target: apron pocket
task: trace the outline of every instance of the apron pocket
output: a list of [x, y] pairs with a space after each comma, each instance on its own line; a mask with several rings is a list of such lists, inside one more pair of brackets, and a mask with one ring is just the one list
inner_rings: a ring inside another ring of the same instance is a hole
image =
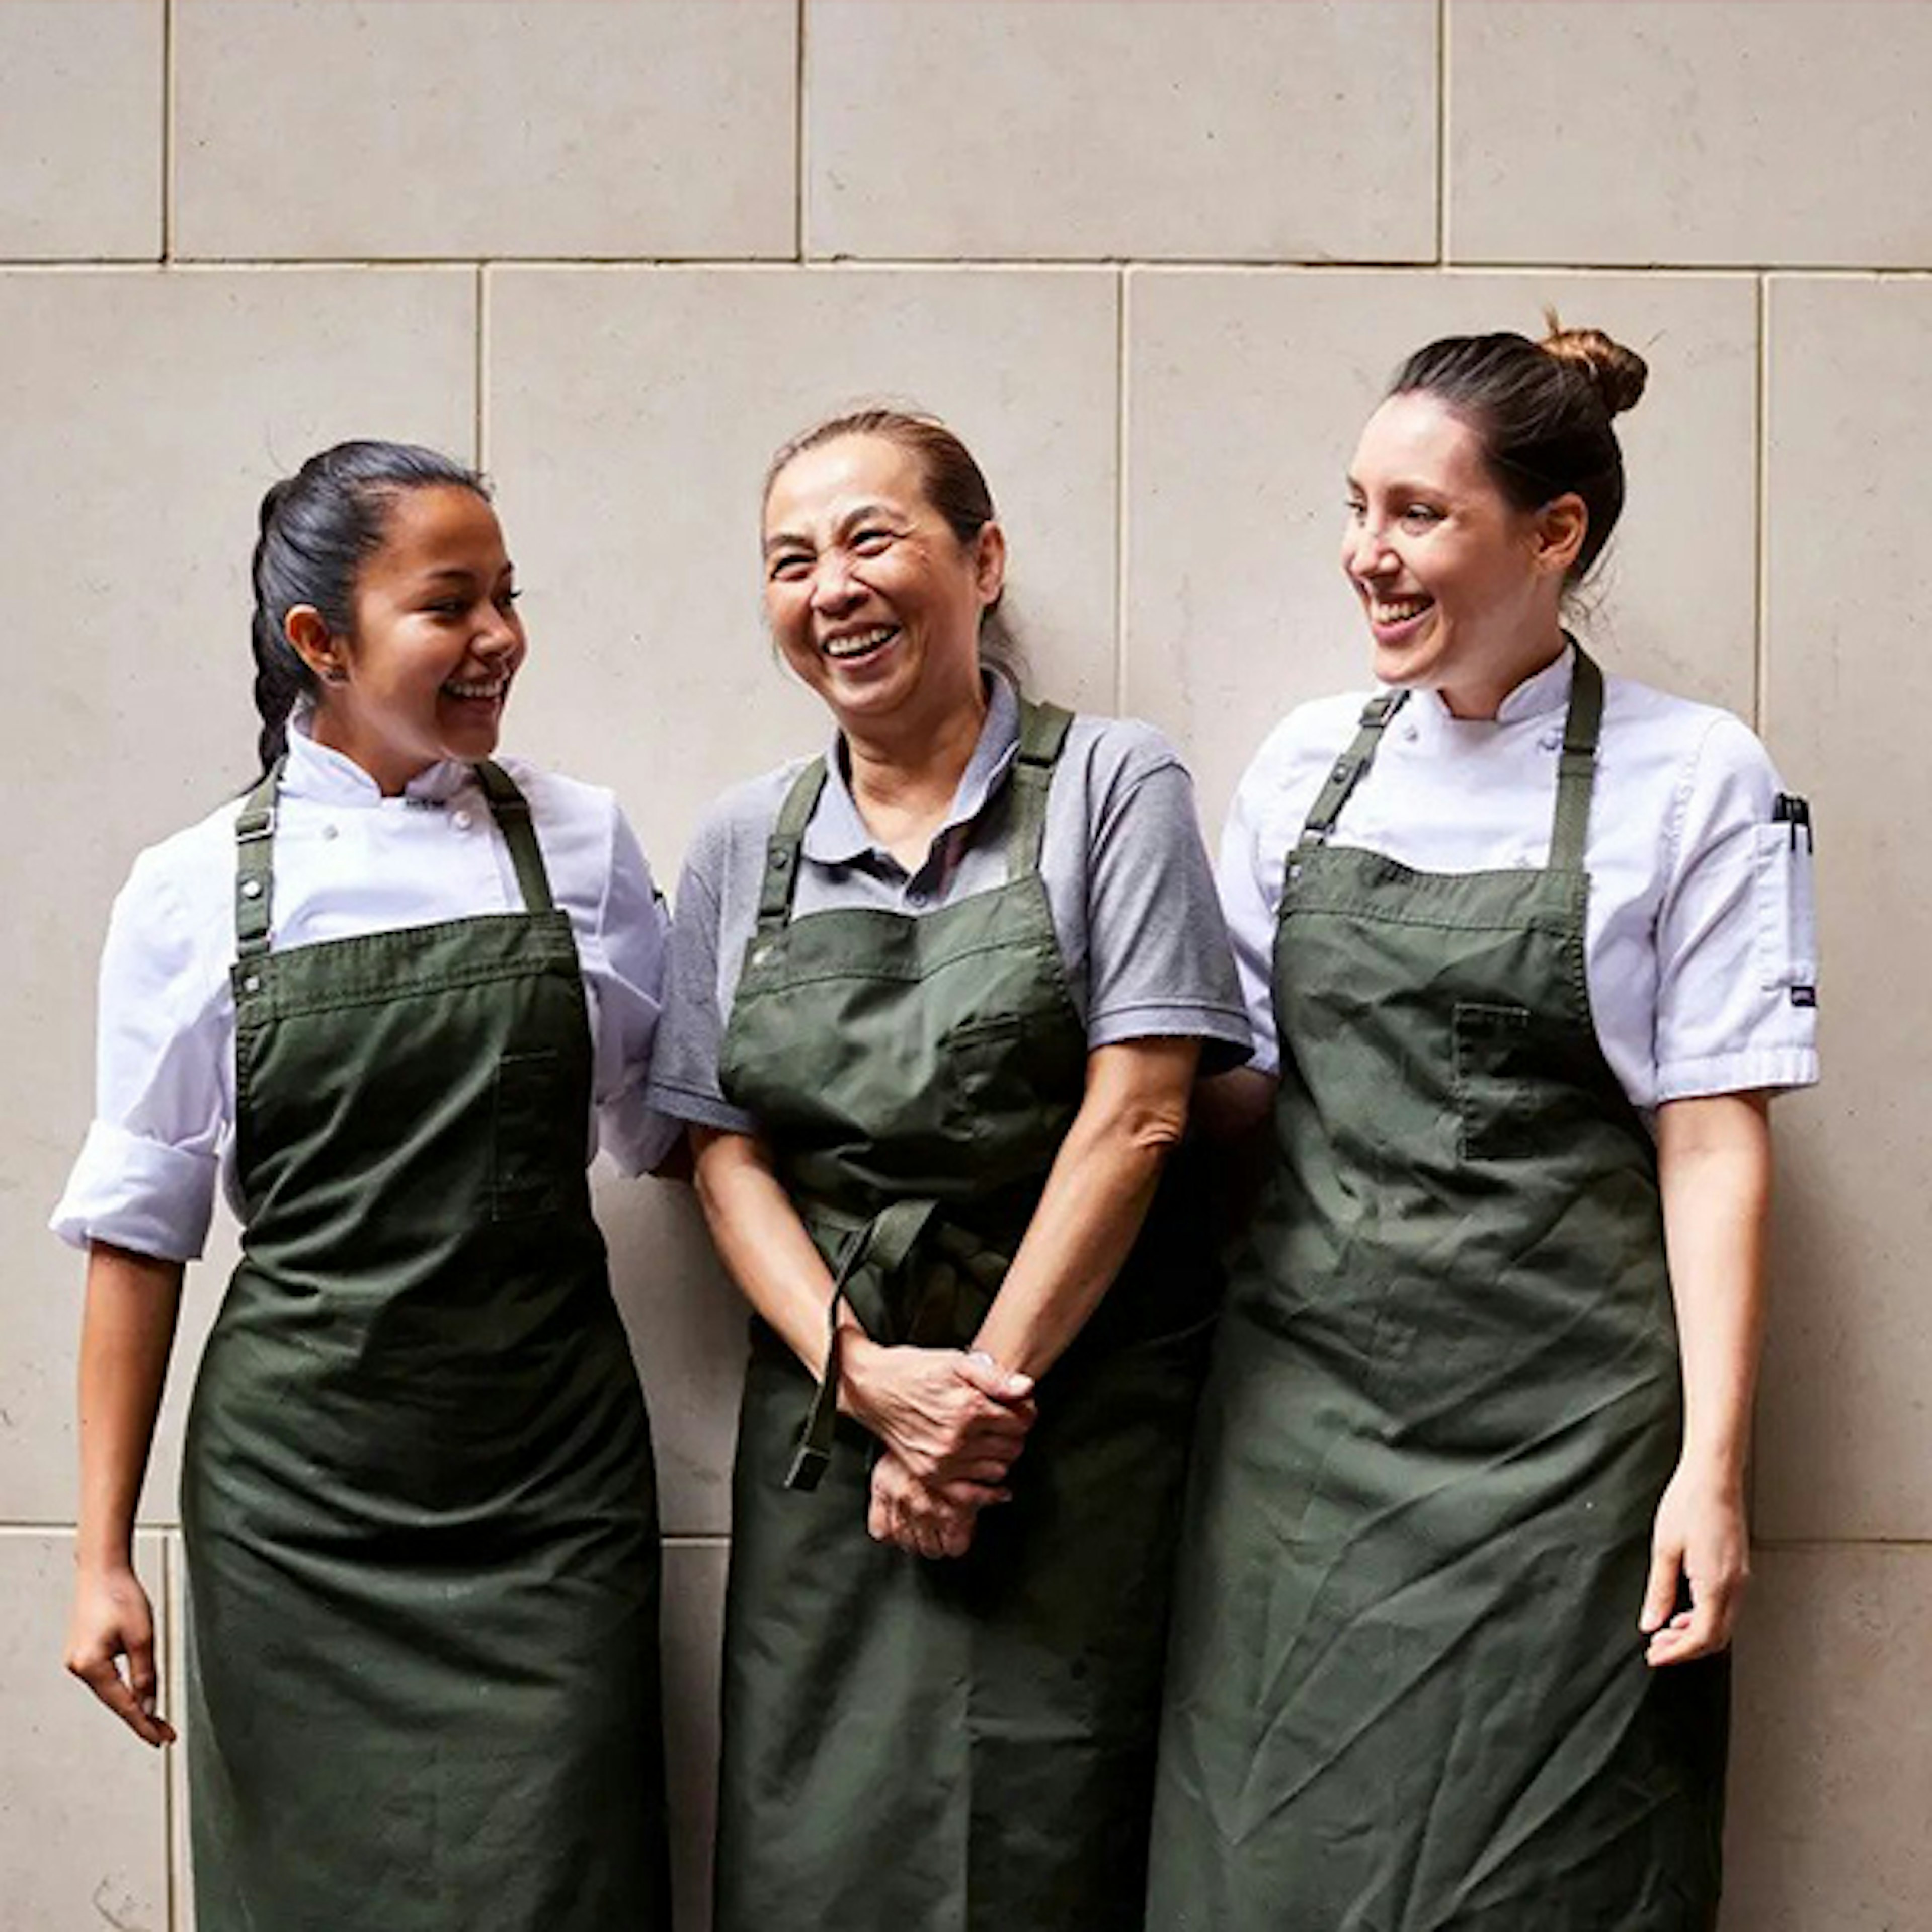
[[499, 1060], [496, 1078], [491, 1178], [492, 1218], [506, 1220], [555, 1213], [562, 1204], [570, 1162], [581, 1153], [565, 1126], [566, 1092], [562, 1056], [553, 1049], [504, 1054]]
[[1532, 1031], [1529, 1010], [1516, 1005], [1457, 1001], [1454, 1010], [1454, 1090], [1459, 1116], [1459, 1153], [1465, 1161], [1520, 1158], [1534, 1153], [1535, 1120], [1526, 1062]]

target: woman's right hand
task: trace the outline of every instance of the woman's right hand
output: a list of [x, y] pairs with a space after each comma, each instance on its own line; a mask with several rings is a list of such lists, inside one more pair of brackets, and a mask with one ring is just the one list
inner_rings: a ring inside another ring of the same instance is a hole
[[986, 1358], [957, 1350], [880, 1346], [856, 1330], [842, 1341], [842, 1407], [884, 1442], [914, 1478], [928, 1485], [962, 1481], [989, 1486], [1000, 1485], [1022, 1450], [1036, 1415], [1031, 1377], [1007, 1371]]
[[[65, 1666], [142, 1741], [156, 1748], [175, 1742], [176, 1732], [157, 1712], [158, 1682], [153, 1615], [148, 1597], [130, 1566], [120, 1565], [106, 1568], [82, 1568], [79, 1574], [68, 1636]], [[127, 1660], [124, 1676], [118, 1660]]]

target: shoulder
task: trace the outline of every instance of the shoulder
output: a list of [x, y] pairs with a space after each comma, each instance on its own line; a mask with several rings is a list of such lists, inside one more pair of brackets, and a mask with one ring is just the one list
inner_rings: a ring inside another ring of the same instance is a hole
[[608, 833], [620, 814], [614, 793], [608, 788], [541, 767], [520, 757], [506, 754], [494, 760], [513, 780], [530, 806], [533, 819], [545, 832], [553, 826], [573, 830], [602, 829]]
[[1324, 771], [1353, 737], [1364, 707], [1376, 694], [1370, 689], [1312, 700], [1294, 708], [1272, 728], [1251, 759], [1236, 788], [1238, 803], [1252, 809], [1284, 794], [1298, 791], [1318, 771]]
[[226, 908], [232, 896], [236, 867], [236, 827], [243, 800], [238, 797], [226, 800], [202, 818], [141, 850], [135, 859], [117, 902], [117, 917], [125, 910], [171, 910], [190, 917], [202, 917], [216, 904]]
[[1769, 753], [1754, 731], [1735, 714], [1720, 706], [1676, 695], [1634, 680], [1609, 675], [1606, 679], [1603, 748], [1617, 762], [1667, 778], [1681, 803], [1700, 797], [1734, 796], [1753, 808], [1768, 808], [1779, 783]]
[[783, 802], [799, 776], [814, 760], [810, 755], [797, 757], [756, 776], [737, 782], [716, 799], [701, 815], [685, 854], [684, 877], [706, 884], [716, 897], [726, 874], [749, 853], [759, 862]]
[[1134, 788], [1155, 773], [1172, 770], [1186, 775], [1186, 767], [1172, 741], [1155, 726], [1139, 719], [1078, 713], [1072, 716], [1060, 766], [1084, 772], [1093, 790], [1102, 794]]

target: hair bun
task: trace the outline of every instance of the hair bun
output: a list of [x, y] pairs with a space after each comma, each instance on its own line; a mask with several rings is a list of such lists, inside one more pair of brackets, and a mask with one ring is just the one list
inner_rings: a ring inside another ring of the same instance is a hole
[[1553, 312], [1547, 313], [1548, 332], [1538, 345], [1544, 352], [1586, 376], [1594, 388], [1607, 413], [1612, 416], [1633, 408], [1644, 393], [1648, 370], [1643, 358], [1599, 329], [1564, 328]]

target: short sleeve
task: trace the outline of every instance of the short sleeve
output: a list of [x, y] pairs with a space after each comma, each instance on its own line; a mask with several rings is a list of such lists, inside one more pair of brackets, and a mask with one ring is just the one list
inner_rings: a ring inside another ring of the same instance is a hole
[[1809, 807], [1783, 792], [1767, 753], [1754, 734], [1736, 718], [1722, 716], [1703, 734], [1679, 793], [1672, 857], [1658, 923], [1658, 987], [1655, 1038], [1658, 1101], [1810, 1084], [1819, 1078], [1816, 1043], [1817, 965]]
[[719, 993], [721, 879], [728, 843], [724, 822], [715, 818], [700, 830], [681, 875], [670, 935], [664, 1010], [658, 1034], [647, 1097], [651, 1107], [668, 1118], [748, 1135], [756, 1130], [753, 1118], [730, 1104], [722, 1092], [718, 1075], [724, 1028]]
[[116, 902], [101, 963], [98, 992], [95, 1114], [50, 1226], [63, 1240], [79, 1248], [100, 1240], [162, 1259], [186, 1262], [201, 1255], [212, 1218], [228, 1105], [220, 1072], [230, 1034], [225, 976], [209, 959], [157, 852], [143, 855]]
[[646, 1086], [662, 1016], [670, 920], [632, 826], [614, 805], [609, 870], [598, 920], [601, 970], [596, 973], [598, 1104], [600, 1144], [624, 1173], [635, 1175], [657, 1165], [676, 1138], [677, 1127], [648, 1106]]
[[1199, 830], [1191, 777], [1163, 741], [1150, 731], [1144, 754], [1124, 761], [1096, 802], [1088, 880], [1088, 1028], [1090, 1047], [1154, 1036], [1198, 1037], [1208, 1043], [1203, 1070], [1222, 1071], [1246, 1059], [1250, 1041], [1213, 877]]

